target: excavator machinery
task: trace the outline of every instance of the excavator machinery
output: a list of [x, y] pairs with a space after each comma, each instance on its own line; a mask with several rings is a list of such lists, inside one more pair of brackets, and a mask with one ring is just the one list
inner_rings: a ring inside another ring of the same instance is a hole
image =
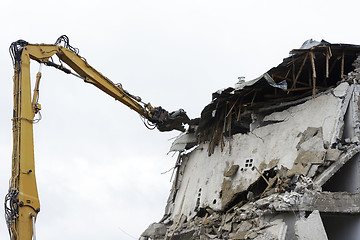
[[[139, 114], [147, 127], [152, 129], [156, 127], [161, 131], [168, 131], [175, 130], [184, 131], [184, 125], [188, 123], [189, 119], [186, 114], [182, 109], [170, 113], [161, 107], [152, 107], [150, 103], [143, 103], [140, 97], [135, 96], [124, 90], [121, 84], [117, 84], [113, 82], [89, 65], [85, 58], [81, 57], [78, 49], [70, 46], [68, 36], [64, 35], [57, 39], [56, 44], [30, 44], [23, 40], [19, 40], [11, 44], [10, 49], [10, 53], [12, 57], [14, 69], [14, 74], [13, 78], [14, 84], [13, 134], [12, 174], [9, 184], [9, 190], [5, 198], [5, 216], [11, 240], [32, 240], [36, 239], [35, 228], [36, 219], [40, 209], [40, 205], [36, 183], [34, 163], [33, 124], [39, 119], [35, 119], [42, 107], [38, 102], [39, 96], [39, 87], [41, 76], [41, 71], [37, 72], [33, 95], [31, 93], [30, 66], [30, 60], [34, 60], [43, 65], [53, 67], [68, 74], [72, 74], [80, 78], [86, 82], [94, 85], [99, 89], [127, 106]], [[59, 62], [53, 61], [57, 55]]]

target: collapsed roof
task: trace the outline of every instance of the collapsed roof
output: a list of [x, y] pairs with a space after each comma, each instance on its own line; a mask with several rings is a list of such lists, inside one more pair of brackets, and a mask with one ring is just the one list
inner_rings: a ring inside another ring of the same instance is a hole
[[265, 114], [271, 111], [284, 109], [301, 102], [308, 97], [315, 97], [317, 93], [322, 92], [334, 86], [350, 72], [354, 69], [353, 62], [357, 58], [357, 54], [360, 50], [360, 45], [342, 44], [332, 44], [323, 40], [320, 43], [311, 39], [304, 42], [300, 49], [295, 49], [290, 52], [290, 56], [286, 58], [276, 67], [274, 67], [254, 80], [238, 83], [235, 88], [231, 87], [218, 91], [212, 94], [212, 102], [204, 108], [199, 119], [193, 119], [190, 123], [189, 133], [195, 133], [192, 137], [186, 136], [185, 144], [183, 139], [174, 142], [174, 145], [171, 151], [178, 151], [180, 147], [176, 146], [181, 141], [180, 148], [189, 149], [201, 142], [209, 141], [209, 155], [213, 152], [214, 148], [223, 137], [228, 137], [237, 133], [245, 133], [249, 131], [252, 123], [254, 122], [254, 114]]

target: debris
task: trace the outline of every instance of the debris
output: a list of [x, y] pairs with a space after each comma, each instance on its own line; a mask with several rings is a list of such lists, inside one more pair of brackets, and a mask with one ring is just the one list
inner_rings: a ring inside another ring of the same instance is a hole
[[337, 149], [328, 149], [326, 152], [326, 156], [325, 160], [330, 161], [334, 161], [338, 160], [342, 152], [343, 151], [341, 151]]
[[174, 151], [178, 151], [181, 152], [187, 149], [189, 149], [197, 145], [197, 139], [195, 134], [193, 133], [182, 133], [176, 138], [172, 144], [171, 149], [170, 147], [170, 152]]
[[157, 238], [165, 235], [167, 230], [165, 224], [161, 223], [153, 223], [142, 233], [142, 237], [146, 237]]

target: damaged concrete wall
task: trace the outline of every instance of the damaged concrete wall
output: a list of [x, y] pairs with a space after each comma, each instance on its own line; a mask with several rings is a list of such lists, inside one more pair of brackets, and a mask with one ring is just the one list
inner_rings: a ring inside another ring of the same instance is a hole
[[[277, 67], [270, 70], [257, 79], [238, 85], [238, 89], [228, 89], [214, 94], [212, 103], [205, 107], [199, 120], [192, 120], [193, 125], [173, 143], [172, 151], [180, 151], [176, 166], [176, 174], [164, 217], [158, 224], [152, 225], [142, 234], [142, 239], [322, 239], [360, 239], [360, 211], [360, 148], [359, 144], [360, 130], [359, 96], [360, 92], [360, 57], [356, 57], [360, 50], [360, 46], [339, 44], [333, 45], [323, 41], [308, 49], [292, 50], [293, 55]], [[347, 224], [342, 226], [347, 232], [344, 238], [345, 231], [335, 231], [337, 219], [343, 219]], [[274, 79], [284, 79], [280, 82]], [[285, 93], [279, 93], [279, 89]]]
[[[218, 147], [212, 155], [208, 156], [206, 143], [202, 143], [193, 151], [187, 155], [183, 164], [187, 168], [182, 170], [182, 182], [177, 194], [185, 198], [175, 198], [173, 216], [175, 220], [183, 214], [190, 219], [197, 214], [197, 209], [209, 206], [216, 211], [223, 210], [240, 193], [245, 191], [261, 177], [256, 168], [261, 172], [277, 167], [291, 169], [290, 172], [313, 175], [315, 170], [310, 171], [313, 165], [317, 166], [324, 163], [326, 151], [325, 146], [329, 146], [334, 136], [334, 130], [338, 125], [342, 125], [340, 115], [344, 100], [330, 92], [318, 97], [315, 101], [311, 99], [302, 104], [290, 108], [280, 112], [275, 112], [264, 117], [263, 121], [277, 121], [277, 123], [257, 128], [246, 134], [235, 134], [231, 141], [232, 152], [230, 154], [226, 151], [221, 152]], [[239, 166], [236, 172], [225, 176], [229, 169], [234, 166]], [[229, 141], [226, 141], [225, 149], [229, 147]], [[342, 93], [346, 93], [346, 87]]]

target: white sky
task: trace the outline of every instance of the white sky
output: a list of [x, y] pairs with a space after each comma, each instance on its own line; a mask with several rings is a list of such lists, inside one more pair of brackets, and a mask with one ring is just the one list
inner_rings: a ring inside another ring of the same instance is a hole
[[[121, 83], [125, 89], [155, 106], [161, 105], [168, 110], [185, 109], [191, 118], [198, 117], [203, 107], [211, 101], [211, 93], [219, 89], [235, 85], [238, 76], [245, 76], [248, 81], [257, 77], [282, 61], [291, 49], [300, 47], [306, 39], [326, 40], [333, 43], [347, 43], [360, 44], [360, 33], [358, 29], [360, 1], [233, 1], [229, 0], [207, 1], [160, 1], [156, 0], [108, 1], [71, 0], [57, 1], [19, 1], [2, 0], [1, 4], [0, 25], [0, 69], [1, 83], [0, 106], [2, 110], [0, 117], [0, 196], [4, 197], [7, 192], [11, 168], [12, 138], [12, 78], [13, 70], [8, 48], [13, 41], [23, 39], [31, 43], [53, 43], [60, 35], [65, 34], [70, 38], [70, 44], [80, 49], [80, 54], [95, 68], [113, 81]], [[177, 136], [178, 132], [164, 133], [146, 130], [136, 113], [92, 86], [52, 68], [44, 67], [40, 91], [43, 118], [34, 128], [36, 171], [41, 208], [37, 223], [37, 239], [90, 239], [133, 239], [125, 233], [138, 237], [148, 225], [162, 218], [171, 185], [170, 180], [171, 173], [160, 175], [173, 166], [177, 158], [167, 154], [171, 143], [169, 139]], [[0, 222], [0, 239], [9, 239], [4, 219]], [[34, 69], [38, 69], [38, 64], [34, 62]]]

